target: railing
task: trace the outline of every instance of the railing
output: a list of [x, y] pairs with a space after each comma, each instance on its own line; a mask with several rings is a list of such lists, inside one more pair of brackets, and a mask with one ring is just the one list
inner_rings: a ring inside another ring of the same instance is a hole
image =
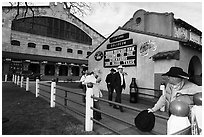
[[[112, 127], [109, 126], [104, 123], [97, 120], [93, 118], [93, 111], [96, 111], [104, 115], [122, 123], [129, 125], [133, 127], [135, 126], [134, 123], [128, 122], [113, 115], [107, 112], [97, 109], [93, 107], [93, 99], [96, 99], [102, 102], [110, 103], [114, 105], [120, 106], [133, 111], [140, 112], [143, 110], [134, 107], [119, 103], [118, 103], [101, 98], [94, 97], [93, 94], [93, 90], [91, 87], [87, 87], [86, 95], [85, 93], [79, 93], [79, 90], [73, 89], [68, 88], [56, 85], [55, 81], [50, 82], [52, 83], [42, 82], [37, 79], [36, 82], [36, 87], [35, 91], [36, 97], [40, 96], [50, 101], [50, 107], [55, 107], [57, 103], [57, 105], [69, 110], [84, 118], [85, 118], [85, 131], [93, 131], [94, 122], [100, 125], [117, 134], [121, 134], [121, 133]], [[73, 94], [77, 96], [86, 96], [86, 104], [81, 103], [73, 98], [69, 98], [69, 94]], [[78, 110], [70, 105], [71, 102], [85, 109], [85, 113]], [[167, 117], [163, 116], [164, 115], [155, 114], [156, 117], [167, 120]], [[26, 89], [29, 89], [29, 79], [25, 78], [27, 79], [26, 84]], [[18, 83], [18, 79], [17, 76], [14, 76], [14, 82]], [[157, 132], [153, 131], [150, 133], [154, 134], [158, 134]], [[21, 85], [23, 82], [23, 78], [21, 78]]]

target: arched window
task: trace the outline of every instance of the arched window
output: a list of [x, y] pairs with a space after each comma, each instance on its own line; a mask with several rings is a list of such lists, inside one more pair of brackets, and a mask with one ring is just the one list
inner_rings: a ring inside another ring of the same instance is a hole
[[20, 46], [20, 41], [14, 40], [12, 40], [11, 43], [11, 45], [16, 46]]
[[58, 51], [62, 51], [62, 48], [60, 47], [56, 47], [55, 50]]
[[90, 45], [92, 45], [92, 38], [88, 35], [82, 30], [76, 26], [68, 22], [56, 18], [48, 17], [39, 17], [35, 16], [37, 17], [29, 17], [16, 20], [13, 20], [12, 23], [11, 29], [17, 31], [33, 34], [38, 35], [49, 37], [71, 41], [85, 44]]
[[34, 43], [28, 43], [28, 47], [33, 48], [37, 47], [36, 46], [36, 44]]
[[49, 45], [42, 45], [42, 49], [47, 50], [49, 50]]
[[69, 49], [71, 48], [67, 49], [68, 54], [69, 53], [73, 53], [73, 49]]
[[83, 51], [82, 50], [78, 50], [77, 53], [79, 54], [83, 54]]

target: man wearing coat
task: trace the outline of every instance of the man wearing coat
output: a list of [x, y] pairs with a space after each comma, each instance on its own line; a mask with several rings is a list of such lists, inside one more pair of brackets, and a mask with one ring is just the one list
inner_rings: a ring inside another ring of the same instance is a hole
[[[121, 65], [119, 66], [118, 67], [118, 72], [115, 73], [114, 80], [114, 88], [116, 92], [116, 95], [115, 102], [120, 103], [121, 103], [121, 95], [123, 88], [124, 90], [126, 86], [124, 77], [123, 68]], [[117, 109], [119, 108], [115, 105], [114, 104], [113, 108]], [[123, 112], [123, 109], [121, 105], [120, 108], [119, 106], [121, 112]]]

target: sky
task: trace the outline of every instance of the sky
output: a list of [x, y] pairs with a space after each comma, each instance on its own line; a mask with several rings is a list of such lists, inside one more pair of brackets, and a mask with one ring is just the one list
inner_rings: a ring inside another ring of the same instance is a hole
[[82, 18], [79, 19], [81, 19], [104, 36], [107, 37], [113, 32], [120, 26], [122, 26], [131, 18], [132, 18], [135, 12], [140, 9], [144, 9], [145, 11], [154, 12], [164, 13], [167, 12], [173, 12], [174, 14], [174, 18], [179, 18], [183, 20], [200, 30], [202, 30], [202, 4], [197, 2], [198, 3], [188, 2], [163, 2], [165, 3], [159, 2], [110, 2], [103, 6], [98, 5], [100, 4], [95, 4], [93, 9], [94, 11], [93, 13]]
[[[95, 30], [101, 34], [105, 37], [107, 37], [116, 30], [119, 26], [123, 26], [129, 19], [133, 17], [133, 15], [137, 10], [142, 9], [149, 12], [156, 12], [163, 13], [167, 12], [170, 13], [170, 12], [174, 13], [174, 18], [179, 18], [185, 21], [201, 31], [202, 31], [202, 5], [201, 1], [197, 0], [191, 1], [189, 0], [180, 2], [174, 1], [175, 2], [169, 1], [155, 2], [151, 1], [139, 2], [134, 0], [134, 1], [125, 2], [123, 1], [119, 1], [115, 2], [111, 1], [101, 2], [103, 1], [97, 2], [92, 2], [92, 11], [90, 12], [85, 16], [84, 17], [76, 15], [79, 18]], [[36, 5], [45, 5], [49, 3], [49, 1], [41, 2], [43, 1], [39, 1], [35, 2], [32, 2]]]

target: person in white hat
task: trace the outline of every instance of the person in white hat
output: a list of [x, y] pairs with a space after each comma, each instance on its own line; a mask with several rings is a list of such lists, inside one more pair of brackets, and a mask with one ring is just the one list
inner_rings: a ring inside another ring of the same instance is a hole
[[190, 105], [193, 103], [192, 96], [193, 95], [198, 92], [202, 91], [202, 87], [188, 81], [189, 77], [187, 73], [183, 71], [183, 69], [179, 67], [171, 67], [169, 71], [161, 76], [167, 76], [168, 80], [168, 82], [165, 89], [166, 90], [166, 94], [162, 95], [154, 106], [153, 108], [149, 108], [148, 111], [149, 112], [155, 112], [165, 106], [167, 111], [169, 111], [169, 107], [170, 103], [176, 99], [182, 100], [183, 101]]
[[[121, 65], [117, 67], [118, 71], [118, 72], [115, 73], [114, 78], [114, 86], [116, 93], [116, 95], [115, 102], [120, 103], [121, 103], [121, 95], [123, 88], [124, 90], [126, 86], [125, 81], [123, 70], [124, 69], [122, 65]], [[121, 112], [122, 112], [124, 111], [121, 105], [120, 108], [119, 106]], [[113, 108], [117, 109], [119, 108], [115, 105], [114, 104]]]

